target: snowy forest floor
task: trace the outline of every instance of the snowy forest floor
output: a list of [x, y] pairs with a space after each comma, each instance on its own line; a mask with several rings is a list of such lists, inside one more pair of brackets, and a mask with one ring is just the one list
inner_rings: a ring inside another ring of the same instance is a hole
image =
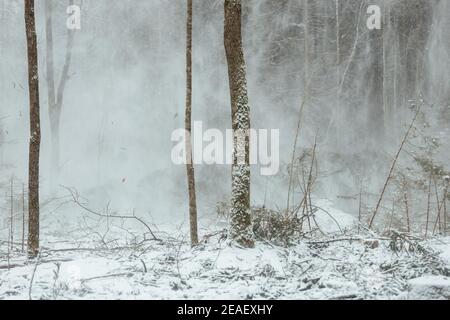
[[100, 243], [98, 239], [70, 241], [47, 235], [39, 259], [29, 261], [17, 245], [7, 258], [7, 245], [2, 242], [0, 250], [0, 299], [450, 299], [450, 237], [425, 240], [378, 238], [354, 234], [329, 236], [301, 241], [287, 248], [280, 247], [264, 242], [258, 242], [254, 249], [243, 249], [232, 245], [222, 232], [216, 232], [205, 238], [199, 246], [192, 249], [182, 237], [175, 238], [165, 233], [157, 234], [160, 241], [148, 240], [132, 245], [121, 245], [116, 241]]

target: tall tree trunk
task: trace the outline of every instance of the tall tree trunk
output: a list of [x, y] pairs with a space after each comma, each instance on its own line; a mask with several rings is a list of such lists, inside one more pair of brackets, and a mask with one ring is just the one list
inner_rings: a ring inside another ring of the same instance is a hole
[[[67, 82], [69, 79], [69, 70], [71, 62], [75, 31], [68, 29], [67, 32], [67, 38], [65, 58], [60, 80], [56, 89], [55, 81], [53, 33], [52, 22], [52, 0], [46, 0], [46, 53], [48, 100], [50, 127], [51, 131], [52, 151], [51, 159], [52, 163], [52, 172], [55, 176], [59, 176], [60, 162], [60, 124], [64, 94]], [[69, 5], [73, 5], [74, 1], [73, 0], [69, 0]]]
[[[391, 132], [392, 132], [394, 136], [397, 136], [397, 127], [391, 124], [396, 123], [397, 116], [398, 102], [398, 47], [398, 42], [397, 37], [396, 35], [396, 40], [393, 46], [393, 52], [394, 50], [393, 57], [394, 61], [393, 72], [394, 73], [393, 78], [393, 103], [391, 112], [390, 121]], [[396, 28], [396, 21], [395, 12], [394, 15], [394, 28]]]
[[336, 114], [336, 134], [334, 138], [333, 145], [337, 147], [338, 150], [342, 150], [342, 145], [341, 141], [343, 140], [342, 128], [343, 124], [343, 118], [344, 110], [341, 104], [341, 89], [340, 85], [341, 81], [341, 71], [340, 67], [341, 63], [341, 41], [340, 27], [341, 29], [340, 20], [340, 5], [339, 0], [335, 0], [335, 12], [336, 26], [335, 24], [336, 32], [336, 77], [337, 81], [336, 94], [336, 104], [333, 113]]
[[383, 11], [382, 44], [383, 50], [382, 54], [383, 58], [383, 74], [382, 85], [383, 107], [384, 122], [385, 130], [385, 134], [392, 132], [390, 126], [392, 114], [392, 106], [388, 98], [389, 93], [388, 88], [389, 77], [388, 70], [388, 57], [387, 38], [390, 34], [390, 6], [387, 2], [383, 2]]
[[29, 179], [28, 183], [29, 191], [29, 222], [28, 245], [28, 252], [30, 257], [36, 257], [39, 250], [39, 160], [41, 135], [40, 128], [39, 86], [38, 59], [37, 44], [35, 22], [35, 15], [34, 0], [25, 0], [25, 22], [27, 41], [28, 69], [29, 101], [30, 99], [30, 133], [29, 156]]
[[234, 132], [233, 151], [232, 180], [231, 213], [231, 237], [239, 244], [246, 247], [250, 247], [254, 246], [252, 227], [250, 204], [250, 176], [249, 141], [250, 117], [250, 109], [247, 92], [246, 71], [242, 42], [241, 25], [241, 0], [225, 0], [224, 5], [224, 42], [228, 67], [229, 83], [231, 100], [232, 127]]
[[46, 73], [47, 89], [48, 105], [52, 144], [52, 153], [51, 157], [52, 165], [52, 173], [57, 172], [59, 165], [59, 157], [58, 142], [59, 138], [57, 137], [58, 133], [58, 119], [57, 112], [58, 108], [56, 100], [55, 82], [53, 38], [52, 15], [52, 0], [46, 0], [45, 5], [46, 23], [45, 27], [46, 33]]
[[192, 116], [192, 29], [193, 7], [193, 0], [187, 0], [187, 21], [186, 44], [186, 98], [185, 121], [185, 127], [187, 134], [185, 141], [186, 145], [186, 164], [188, 184], [189, 200], [189, 212], [191, 245], [194, 246], [198, 244], [197, 210], [195, 184], [195, 176], [192, 152], [192, 142], [191, 138]]
[[[385, 114], [384, 83], [385, 76], [384, 73], [384, 31], [385, 25], [383, 24], [381, 29], [370, 30], [368, 36], [368, 52], [370, 52], [370, 58], [368, 58], [369, 67], [366, 72], [365, 76], [367, 97], [368, 97], [368, 112], [366, 122], [367, 130], [372, 133], [368, 140], [367, 148], [373, 150], [384, 146], [385, 136]], [[380, 0], [373, 2], [382, 7], [382, 2]]]
[[310, 67], [310, 58], [309, 54], [310, 44], [309, 38], [310, 34], [309, 21], [309, 5], [308, 0], [304, 0], [303, 3], [303, 13], [304, 35], [304, 79], [305, 95], [308, 95], [308, 87], [307, 83], [311, 80], [309, 79], [311, 75], [309, 65]]

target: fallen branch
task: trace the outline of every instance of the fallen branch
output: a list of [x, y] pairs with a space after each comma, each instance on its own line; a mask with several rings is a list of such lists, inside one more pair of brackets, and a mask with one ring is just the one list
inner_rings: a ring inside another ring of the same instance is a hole
[[73, 202], [86, 211], [97, 216], [107, 218], [107, 219], [111, 218], [120, 219], [128, 219], [137, 221], [140, 223], [148, 230], [152, 237], [154, 241], [162, 241], [162, 240], [156, 237], [152, 230], [149, 226], [145, 221], [138, 217], [133, 213], [133, 215], [115, 215], [103, 214], [95, 211], [89, 208], [84, 204], [80, 202], [79, 197], [79, 195], [75, 189], [63, 186], [70, 194], [72, 198]]
[[[49, 260], [40, 260], [40, 264], [50, 263], [61, 262], [65, 262], [74, 261], [71, 259], [53, 259]], [[29, 265], [25, 263], [26, 264], [11, 264], [10, 263], [9, 268], [23, 267], [27, 267]], [[8, 265], [0, 265], [0, 269], [8, 269]]]
[[120, 273], [107, 275], [94, 277], [83, 279], [82, 278], [81, 283], [85, 283], [85, 282], [93, 280], [102, 279], [113, 277], [119, 277], [124, 276], [129, 277], [133, 275], [133, 274], [129, 272], [127, 273]]
[[362, 238], [352, 238], [348, 237], [350, 238], [339, 238], [321, 241], [313, 241], [305, 242], [310, 245], [322, 244], [326, 244], [340, 242], [346, 241], [351, 242], [364, 241], [362, 242], [368, 241], [372, 241], [376, 240], [383, 241], [389, 241], [392, 239], [390, 238], [381, 238], [383, 237], [377, 238], [366, 238], [368, 239]]
[[0, 265], [0, 270], [3, 269], [8, 269], [8, 270], [12, 268], [18, 267], [22, 267], [26, 265], [20, 264], [10, 264], [8, 265]]
[[350, 241], [348, 242], [361, 241], [365, 239], [359, 238], [337, 238], [339, 239], [334, 239], [322, 241], [311, 241], [305, 242], [309, 245], [324, 244], [334, 243], [337, 242]]

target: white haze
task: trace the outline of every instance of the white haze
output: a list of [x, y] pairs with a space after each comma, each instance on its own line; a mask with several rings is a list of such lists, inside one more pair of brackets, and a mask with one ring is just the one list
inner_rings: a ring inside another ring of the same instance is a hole
[[[61, 123], [61, 175], [52, 181], [51, 146], [45, 75], [45, 25], [43, 1], [36, 1], [37, 30], [39, 51], [41, 117], [42, 125], [41, 176], [41, 202], [68, 193], [58, 185], [74, 187], [89, 200], [92, 208], [103, 208], [109, 201], [111, 208], [120, 212], [129, 212], [135, 209], [137, 214], [148, 219], [180, 225], [187, 221], [188, 204], [185, 167], [172, 164], [170, 156], [172, 147], [171, 132], [184, 126], [185, 78], [185, 0], [84, 0], [82, 4], [82, 29], [76, 32], [70, 72], [71, 76], [66, 88]], [[287, 193], [285, 167], [290, 159], [303, 91], [301, 49], [278, 68], [271, 68], [270, 41], [293, 23], [299, 23], [299, 1], [289, 1], [289, 11], [267, 11], [267, 1], [246, 1], [244, 30], [252, 124], [253, 128], [280, 129], [280, 158], [283, 169], [276, 177], [260, 177], [255, 169], [252, 178], [252, 204], [274, 207], [285, 205]], [[1, 182], [4, 188], [13, 175], [18, 185], [27, 179], [28, 127], [28, 106], [25, 32], [24, 27], [22, 1], [1, 0], [0, 42], [0, 119], [5, 143], [0, 146]], [[195, 1], [194, 18], [193, 120], [202, 120], [205, 128], [229, 129], [231, 124], [227, 71], [223, 43], [223, 10], [221, 1]], [[430, 91], [435, 103], [448, 103], [450, 88], [450, 47], [448, 33], [450, 25], [450, 2], [434, 0], [433, 24], [429, 33], [427, 59]], [[216, 202], [228, 200], [230, 189], [230, 166], [196, 166], [198, 204], [201, 218], [214, 217]], [[337, 108], [334, 96], [323, 89], [308, 105], [300, 138], [300, 146], [311, 147], [317, 128], [323, 130], [332, 108]], [[66, 1], [55, 1], [54, 23], [55, 63], [58, 81], [65, 52], [66, 30]], [[350, 193], [359, 191], [343, 187], [352, 178], [329, 178], [318, 192], [332, 199], [342, 191]], [[364, 151], [367, 136], [354, 134], [353, 128], [348, 128], [350, 133], [345, 148]], [[366, 116], [369, 104], [366, 97], [361, 97], [360, 114], [353, 115], [355, 124]], [[386, 172], [372, 179], [376, 191]], [[358, 70], [366, 70], [368, 61], [358, 60]], [[54, 206], [43, 206], [43, 215], [48, 215]], [[396, 146], [399, 138], [393, 135], [390, 140]], [[411, 115], [405, 113], [401, 124]], [[384, 163], [379, 166], [385, 170], [389, 163]], [[327, 152], [319, 147], [319, 154]], [[398, 123], [400, 133], [403, 127]]]

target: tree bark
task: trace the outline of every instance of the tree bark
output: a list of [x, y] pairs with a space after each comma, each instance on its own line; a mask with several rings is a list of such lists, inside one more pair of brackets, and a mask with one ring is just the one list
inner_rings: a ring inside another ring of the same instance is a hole
[[192, 143], [191, 139], [192, 117], [192, 31], [193, 9], [193, 0], [187, 0], [187, 21], [186, 44], [186, 98], [185, 121], [185, 128], [187, 135], [185, 140], [186, 146], [186, 166], [188, 183], [189, 201], [189, 209], [190, 231], [191, 245], [194, 246], [198, 244], [197, 208], [196, 201], [195, 176], [192, 152]]
[[249, 141], [250, 117], [250, 110], [247, 93], [246, 72], [242, 41], [241, 24], [241, 10], [242, 12], [241, 0], [225, 0], [224, 7], [224, 42], [228, 67], [228, 71], [231, 102], [232, 128], [234, 133], [233, 150], [232, 181], [231, 212], [231, 228], [230, 232], [231, 236], [236, 242], [245, 247], [254, 247], [251, 216], [250, 203], [250, 176]]
[[39, 86], [38, 59], [35, 19], [35, 15], [34, 0], [25, 0], [25, 22], [27, 41], [28, 71], [29, 98], [30, 104], [30, 132], [29, 155], [29, 179], [28, 183], [29, 191], [29, 222], [28, 245], [28, 255], [33, 258], [37, 256], [39, 249], [39, 166], [40, 144], [41, 137], [40, 126]]

